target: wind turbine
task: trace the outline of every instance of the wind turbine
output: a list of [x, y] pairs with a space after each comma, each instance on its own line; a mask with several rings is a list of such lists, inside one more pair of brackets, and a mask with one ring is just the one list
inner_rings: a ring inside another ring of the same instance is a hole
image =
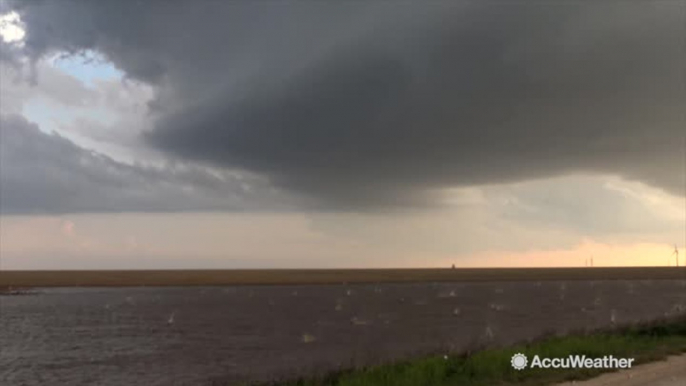
[[677, 268], [679, 265], [679, 252], [677, 247], [675, 243], [674, 248], [672, 255], [675, 256], [676, 264]]

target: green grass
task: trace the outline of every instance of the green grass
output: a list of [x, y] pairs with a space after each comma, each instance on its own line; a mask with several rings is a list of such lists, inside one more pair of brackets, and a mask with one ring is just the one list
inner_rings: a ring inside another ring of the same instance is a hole
[[511, 367], [510, 360], [513, 354], [520, 352], [526, 354], [531, 362], [532, 357], [537, 354], [542, 357], [566, 357], [570, 355], [583, 355], [594, 358], [611, 355], [617, 358], [635, 358], [634, 365], [661, 359], [669, 355], [686, 352], [686, 317], [676, 319], [585, 334], [545, 338], [538, 341], [506, 348], [487, 349], [470, 355], [437, 355], [404, 362], [334, 373], [317, 379], [304, 379], [271, 383], [270, 386], [437, 386], [460, 385], [478, 386], [515, 385], [547, 385], [558, 382], [586, 379], [611, 370], [595, 369], [526, 369], [519, 372]]

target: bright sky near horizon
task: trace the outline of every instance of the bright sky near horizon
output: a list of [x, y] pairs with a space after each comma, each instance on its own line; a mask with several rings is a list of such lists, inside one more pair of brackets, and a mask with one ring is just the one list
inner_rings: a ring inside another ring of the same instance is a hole
[[686, 2], [600, 5], [581, 2], [560, 4], [513, 2], [501, 10], [490, 4], [405, 3], [397, 8], [381, 2], [345, 4], [218, 2], [133, 3], [60, 1], [39, 3], [0, 0], [0, 269], [272, 268], [584, 266], [592, 255], [596, 266], [676, 265], [675, 247], [686, 266], [686, 79]]

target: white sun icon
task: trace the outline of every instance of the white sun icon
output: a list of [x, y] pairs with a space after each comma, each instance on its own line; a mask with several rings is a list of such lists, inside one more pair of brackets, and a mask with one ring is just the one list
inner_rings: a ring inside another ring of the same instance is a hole
[[528, 361], [527, 357], [523, 354], [521, 353], [517, 353], [512, 356], [511, 360], [511, 364], [514, 369], [519, 370], [526, 368]]

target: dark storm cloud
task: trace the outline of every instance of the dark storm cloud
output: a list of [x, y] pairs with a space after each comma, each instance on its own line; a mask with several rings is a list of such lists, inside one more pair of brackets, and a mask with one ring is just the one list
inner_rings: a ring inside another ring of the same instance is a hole
[[158, 89], [156, 129], [146, 135], [150, 144], [172, 155], [221, 167], [244, 169], [266, 175], [279, 186], [310, 195], [323, 202], [336, 206], [401, 205], [431, 201], [428, 190], [450, 186], [496, 183], [580, 172], [621, 174], [683, 196], [686, 110], [686, 2], [522, 2], [430, 3], [349, 2], [345, 4], [298, 2], [173, 2], [60, 2], [18, 3], [28, 30], [26, 51], [35, 57], [51, 50], [99, 49], [130, 76], [154, 84]]
[[162, 167], [151, 167], [126, 165], [79, 147], [60, 135], [43, 133], [36, 125], [17, 115], [1, 115], [0, 120], [0, 214], [52, 214], [90, 212], [126, 212], [131, 211], [162, 212], [193, 210], [248, 210], [265, 204], [259, 200], [271, 201], [267, 187], [258, 185], [255, 181], [225, 174], [214, 174], [202, 168], [173, 165]]

